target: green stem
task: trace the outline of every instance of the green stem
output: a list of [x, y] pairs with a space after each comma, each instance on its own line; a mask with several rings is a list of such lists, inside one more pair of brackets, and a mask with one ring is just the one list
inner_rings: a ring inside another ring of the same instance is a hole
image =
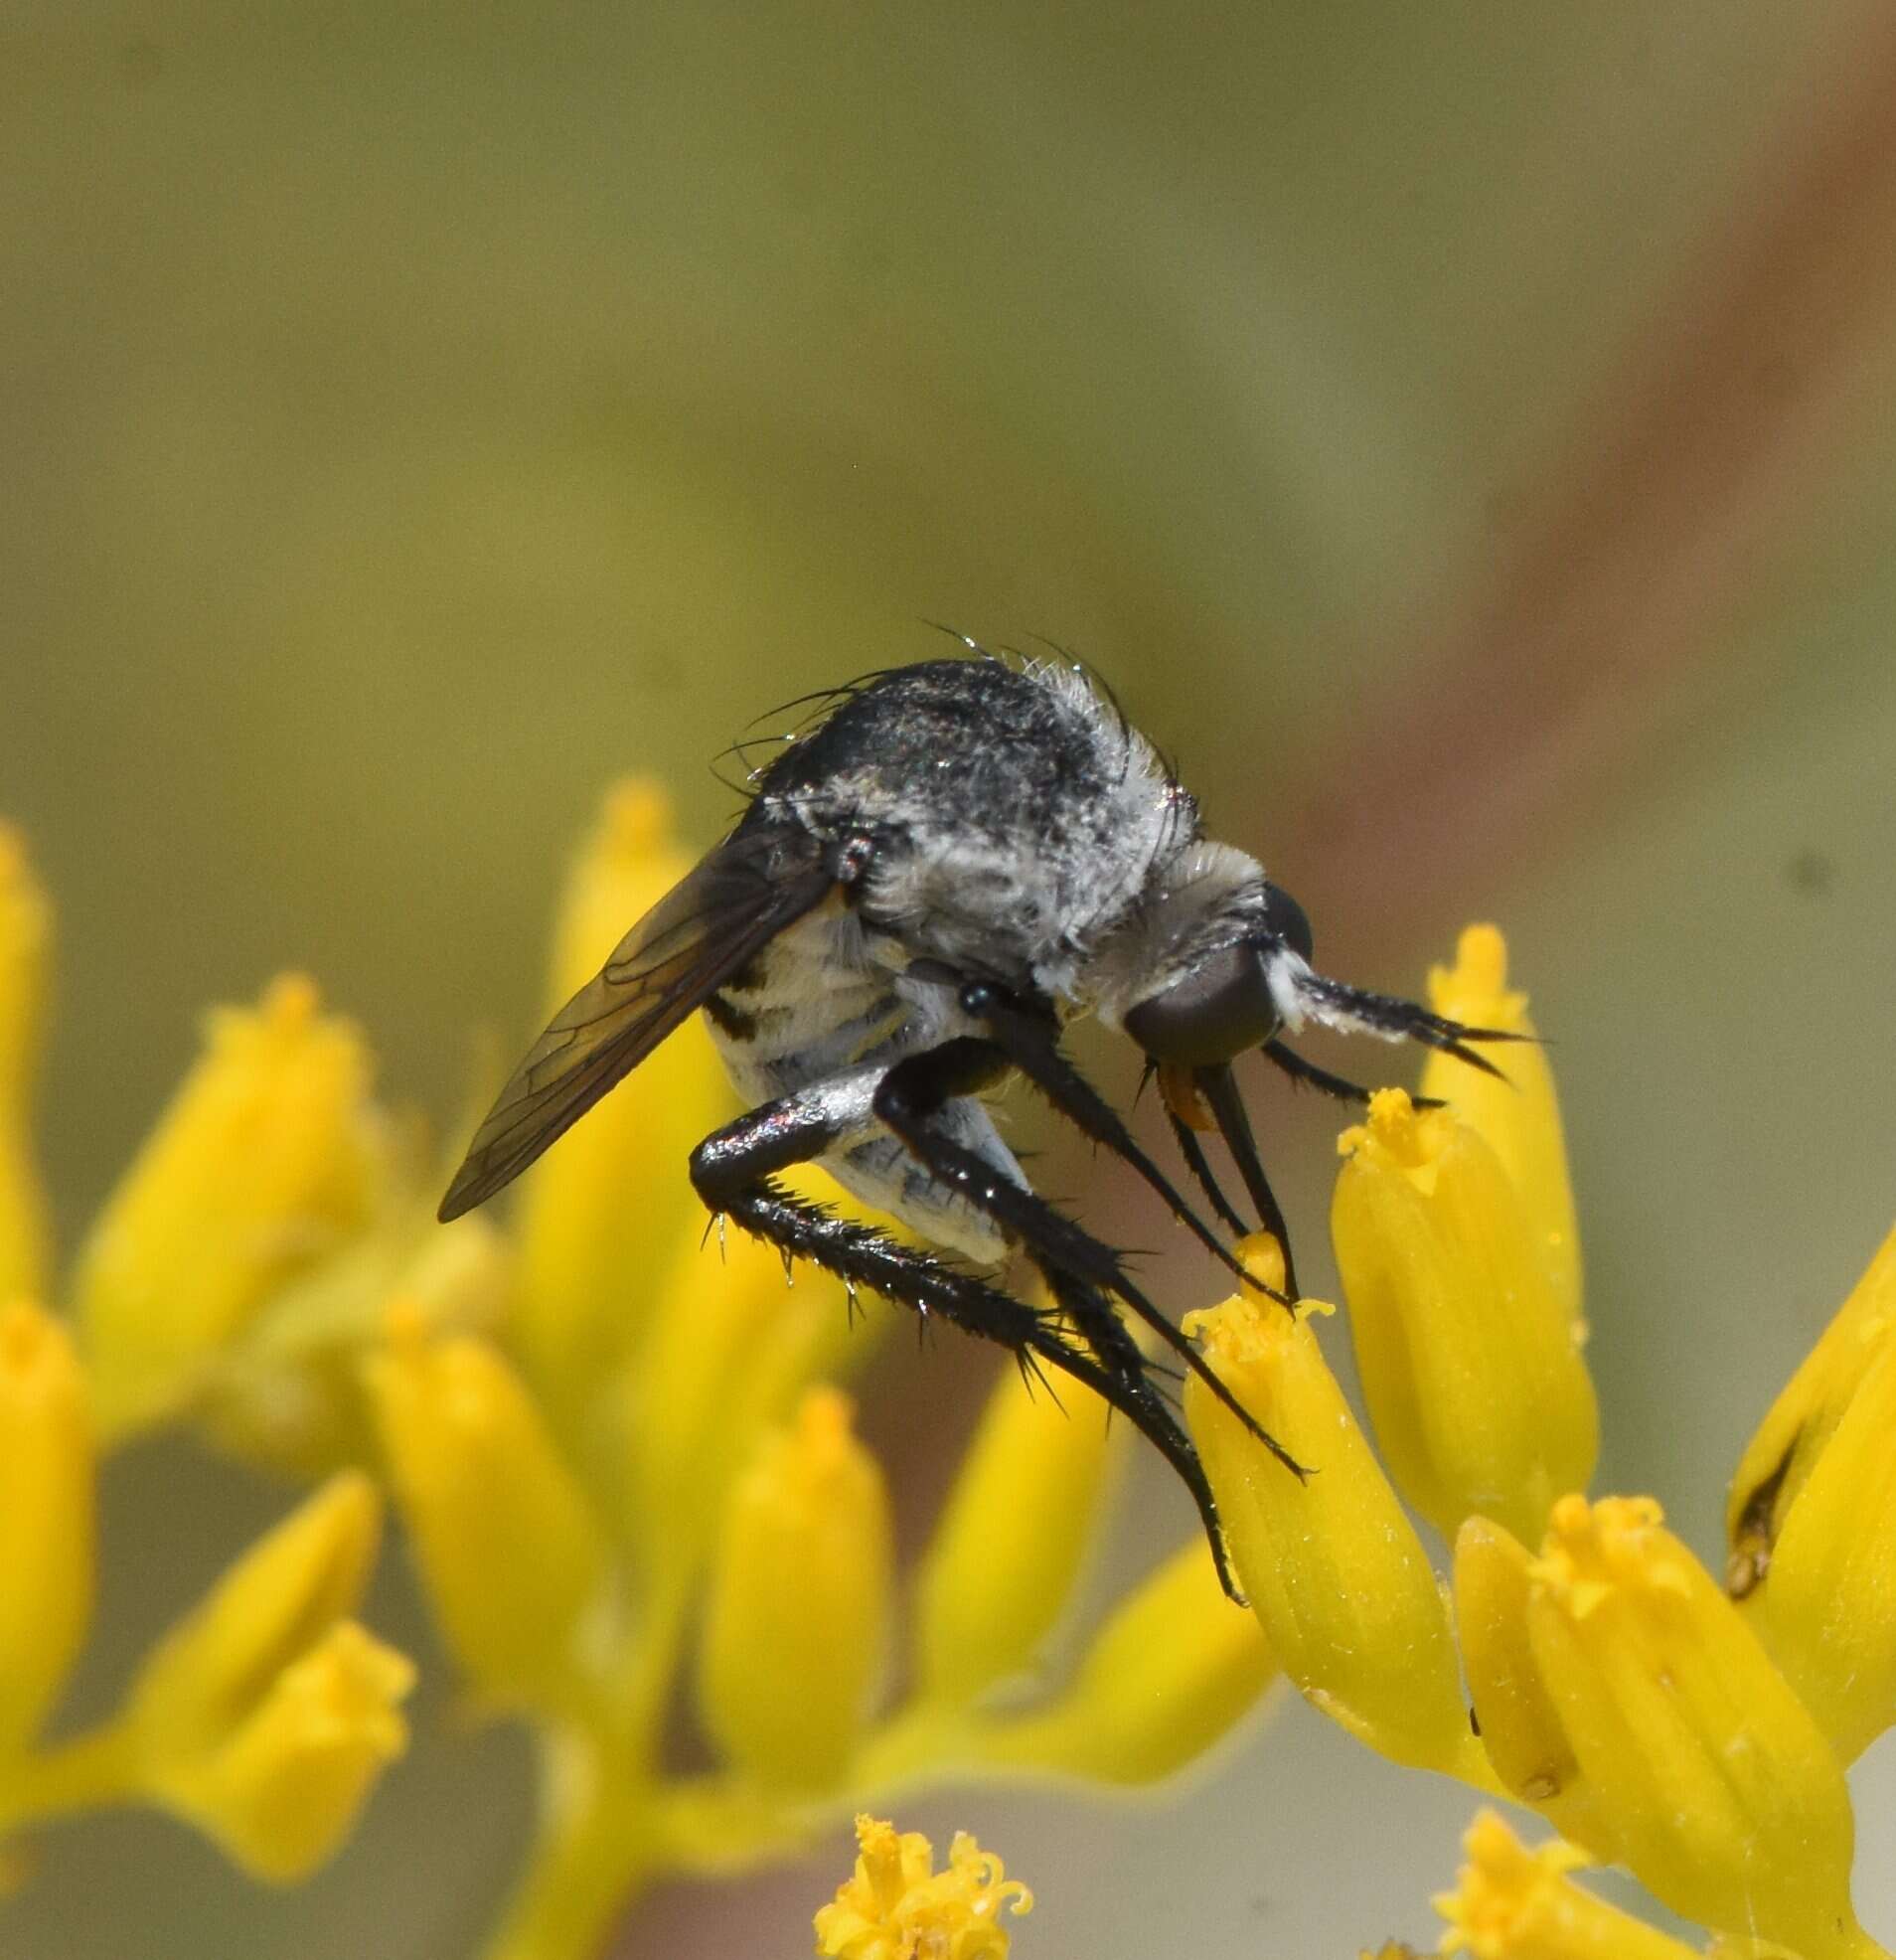
[[545, 1730], [541, 1737], [541, 1826], [529, 1867], [486, 1951], [486, 1960], [597, 1960], [619, 1915], [653, 1876], [652, 1792], [649, 1783], [600, 1747], [596, 1737], [570, 1729]]
[[0, 1834], [23, 1823], [127, 1802], [137, 1793], [138, 1760], [132, 1732], [126, 1723], [112, 1722], [45, 1750], [0, 1764]]

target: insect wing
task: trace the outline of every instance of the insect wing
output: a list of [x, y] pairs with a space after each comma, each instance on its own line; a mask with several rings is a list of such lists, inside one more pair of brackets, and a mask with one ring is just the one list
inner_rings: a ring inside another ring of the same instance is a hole
[[511, 1182], [777, 934], [820, 901], [834, 886], [819, 840], [787, 826], [738, 831], [711, 854], [630, 929], [598, 974], [559, 1010], [508, 1082], [477, 1132], [437, 1214], [444, 1223], [478, 1206]]

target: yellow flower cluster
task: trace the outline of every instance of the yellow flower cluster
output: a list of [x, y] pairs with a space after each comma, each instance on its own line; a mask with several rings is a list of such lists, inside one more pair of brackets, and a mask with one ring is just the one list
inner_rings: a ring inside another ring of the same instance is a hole
[[[1421, 1089], [1447, 1106], [1422, 1111], [1400, 1090], [1382, 1090], [1343, 1140], [1332, 1225], [1363, 1389], [1381, 1457], [1358, 1428], [1316, 1343], [1317, 1302], [1292, 1315], [1242, 1296], [1193, 1318], [1213, 1369], [1316, 1475], [1306, 1487], [1272, 1473], [1233, 1416], [1193, 1380], [1185, 1408], [1222, 1510], [1234, 1564], [1286, 1675], [1312, 1703], [1394, 1761], [1443, 1771], [1535, 1808], [1589, 1856], [1626, 1866], [1671, 1908], [1732, 1939], [1770, 1942], [1810, 1960], [1881, 1952], [1859, 1928], [1848, 1892], [1854, 1828], [1841, 1766], [1896, 1717], [1896, 1482], [1887, 1459], [1896, 1385], [1896, 1238], [1890, 1242], [1771, 1414], [1741, 1466], [1731, 1508], [1733, 1604], [1647, 1498], [1586, 1500], [1598, 1435], [1594, 1395], [1582, 1363], [1578, 1249], [1553, 1089], [1543, 1053], [1525, 1048], [1510, 1089], [1432, 1061]], [[1604, 1910], [1553, 1909], [1559, 1862], [1496, 1852], [1498, 1824], [1480, 1824], [1470, 1843], [1485, 1888], [1456, 1925], [1458, 1941], [1485, 1957], [1665, 1952], [1676, 1943], [1602, 1931]], [[1529, 1035], [1523, 998], [1507, 990], [1500, 934], [1480, 926], [1464, 935], [1458, 967], [1431, 977], [1437, 1010]], [[1439, 1586], [1403, 1500], [1453, 1544], [1453, 1599]], [[1540, 1906], [1496, 1906], [1532, 1866]], [[1264, 1278], [1283, 1276], [1268, 1240], [1248, 1249]]]
[[[1436, 1900], [1446, 1926], [1438, 1950], [1490, 1960], [1682, 1960], [1694, 1950], [1585, 1891], [1569, 1875], [1593, 1861], [1622, 1864], [1672, 1909], [1712, 1930], [1727, 1960], [1862, 1960], [1884, 1952], [1858, 1925], [1849, 1894], [1854, 1826], [1841, 1768], [1896, 1717], [1896, 1233], [1888, 1241], [1746, 1450], [1730, 1497], [1729, 1598], [1645, 1497], [1586, 1499], [1597, 1443], [1596, 1401], [1584, 1367], [1578, 1242], [1551, 1074], [1539, 1048], [1522, 1047], [1505, 1087], [1432, 1059], [1417, 1101], [1385, 1089], [1343, 1138], [1332, 1226], [1377, 1455], [1323, 1358], [1316, 1326], [1335, 1309], [1306, 1300], [1292, 1314], [1246, 1293], [1187, 1320], [1216, 1374], [1315, 1476], [1289, 1479], [1200, 1382], [1187, 1380], [1185, 1412], [1220, 1504], [1232, 1559], [1277, 1663], [1312, 1704], [1395, 1762], [1446, 1772], [1539, 1811], [1563, 1836], [1530, 1853], [1492, 1810], [1476, 1817], [1458, 1888]], [[1500, 933], [1478, 926], [1464, 934], [1456, 967], [1431, 975], [1436, 1011], [1531, 1037], [1524, 997], [1508, 990]], [[1438, 1581], [1410, 1511], [1437, 1527], [1453, 1548], [1453, 1590]], [[1242, 1248], [1257, 1278], [1282, 1286], [1280, 1248], [1262, 1236]], [[1412, 1960], [1412, 1949], [1391, 1941], [1376, 1960]]]
[[1032, 1893], [1022, 1881], [1006, 1879], [1003, 1864], [966, 1833], [955, 1834], [947, 1867], [937, 1874], [929, 1841], [919, 1833], [897, 1833], [889, 1823], [859, 1814], [856, 1824], [860, 1850], [854, 1874], [815, 1917], [816, 1953], [824, 1960], [1007, 1960], [1011, 1943], [1003, 1913], [1024, 1916], [1032, 1909]]
[[[365, 1043], [294, 976], [209, 1021], [204, 1050], [77, 1252], [66, 1321], [45, 1312], [50, 1260], [26, 1118], [51, 918], [16, 840], [0, 834], [0, 1281], [24, 1302], [0, 1311], [0, 1832], [90, 1804], [143, 1799], [194, 1822], [260, 1878], [296, 1878], [333, 1849], [402, 1737], [410, 1665], [354, 1623], [388, 1493], [470, 1706], [531, 1724], [542, 1761], [541, 1836], [490, 1951], [522, 1960], [593, 1955], [632, 1891], [666, 1870], [720, 1871], [793, 1850], [876, 1796], [932, 1778], [986, 1774], [1146, 1785], [1204, 1753], [1259, 1704], [1276, 1671], [1259, 1622], [1223, 1598], [1206, 1546], [1195, 1537], [1111, 1607], [1064, 1674], [1043, 1667], [1043, 1649], [1069, 1613], [1128, 1442], [1084, 1389], [1035, 1396], [1011, 1370], [1001, 1378], [919, 1562], [897, 1573], [884, 1479], [836, 1381], [895, 1316], [855, 1317], [839, 1286], [812, 1272], [791, 1288], [775, 1254], [742, 1236], [711, 1238], [683, 1171], [689, 1148], [729, 1106], [704, 1031], [688, 1026], [526, 1180], [511, 1237], [482, 1216], [434, 1225], [435, 1168], [375, 1099]], [[94, 1452], [181, 1422], [242, 1459], [311, 1479], [314, 1493], [159, 1644], [116, 1717], [50, 1748], [37, 1743], [84, 1629], [91, 1592]], [[636, 782], [614, 792], [569, 881], [555, 938], [550, 991], [562, 998], [685, 869], [659, 792]], [[853, 1954], [882, 1953], [868, 1928], [903, 1894], [916, 1952], [972, 1960], [1006, 1951], [997, 1910], [1026, 1896], [964, 1840], [931, 1878], [925, 1845], [868, 1837]], [[688, 1696], [715, 1766], [680, 1775], [662, 1762], [664, 1728]]]
[[411, 1664], [356, 1623], [380, 1532], [381, 1498], [361, 1471], [340, 1471], [243, 1555], [151, 1651], [117, 1709], [96, 1726], [49, 1741], [48, 1726], [89, 1624], [93, 1600], [95, 1487], [99, 1454], [135, 1426], [210, 1390], [215, 1343], [234, 1353], [265, 1298], [344, 1236], [367, 1229], [365, 1156], [379, 1125], [367, 1100], [366, 1062], [351, 1032], [322, 1018], [306, 982], [280, 982], [256, 1013], [219, 1016], [207, 1055], [89, 1234], [74, 1275], [72, 1321], [48, 1311], [54, 1265], [29, 1121], [52, 913], [16, 835], [0, 828], [0, 1838], [88, 1806], [145, 1803], [190, 1821], [258, 1878], [294, 1880], [324, 1862], [349, 1830], [381, 1771], [406, 1744], [399, 1708], [413, 1681]]

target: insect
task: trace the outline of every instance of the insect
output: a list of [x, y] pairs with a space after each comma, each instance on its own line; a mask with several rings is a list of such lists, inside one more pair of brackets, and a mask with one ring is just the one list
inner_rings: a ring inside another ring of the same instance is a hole
[[[1226, 1588], [1235, 1598], [1208, 1481], [1165, 1388], [1190, 1369], [1293, 1473], [1304, 1470], [1243, 1408], [1108, 1244], [1033, 1191], [984, 1099], [1010, 1077], [1024, 1076], [1059, 1114], [1130, 1167], [1220, 1261], [1259, 1285], [1064, 1053], [1062, 1027], [1087, 1012], [1134, 1041], [1157, 1075], [1182, 1159], [1226, 1233], [1246, 1231], [1197, 1141], [1202, 1128], [1220, 1131], [1259, 1221], [1290, 1250], [1231, 1067], [1250, 1049], [1318, 1090], [1359, 1102], [1367, 1092], [1306, 1062], [1284, 1042], [1308, 1023], [1426, 1045], [1498, 1073], [1468, 1042], [1509, 1039], [1318, 974], [1305, 912], [1248, 855], [1203, 836], [1196, 802], [1086, 672], [1066, 659], [1007, 663], [968, 643], [972, 655], [879, 671], [822, 697], [819, 716], [753, 776], [753, 795], [731, 832], [625, 936], [597, 976], [554, 1016], [485, 1117], [439, 1211], [449, 1221], [503, 1189], [693, 1013], [701, 1010], [746, 1111], [697, 1146], [689, 1170], [705, 1206], [797, 1258], [1007, 1348], [1035, 1376], [1050, 1368], [1087, 1385], [1158, 1447], [1195, 1499]], [[789, 1194], [776, 1174], [814, 1159], [860, 1199], [906, 1222], [939, 1252], [918, 1250]], [[1002, 1286], [999, 1271], [1018, 1249], [1039, 1270], [1051, 1305], [1036, 1307]], [[1148, 1360], [1121, 1313], [1143, 1321], [1177, 1366]]]

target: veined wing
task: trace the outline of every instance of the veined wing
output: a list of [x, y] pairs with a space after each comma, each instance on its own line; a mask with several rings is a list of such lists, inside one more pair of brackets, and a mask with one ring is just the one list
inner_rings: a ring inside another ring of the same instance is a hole
[[823, 899], [836, 884], [821, 842], [793, 824], [742, 827], [712, 852], [631, 928], [602, 968], [554, 1017], [510, 1079], [477, 1132], [437, 1214], [444, 1223], [474, 1209], [511, 1182], [776, 935]]

